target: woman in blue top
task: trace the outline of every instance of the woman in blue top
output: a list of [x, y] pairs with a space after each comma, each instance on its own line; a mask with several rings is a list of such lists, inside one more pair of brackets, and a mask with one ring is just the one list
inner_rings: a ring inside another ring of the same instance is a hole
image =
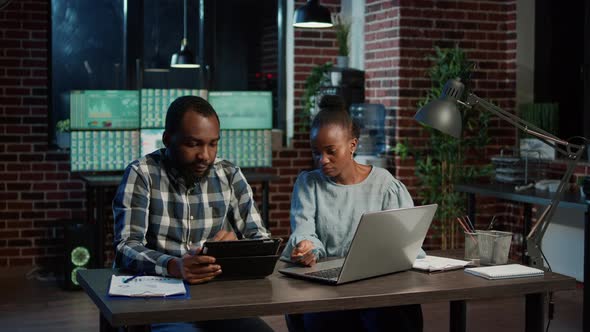
[[[300, 173], [294, 187], [291, 206], [291, 227], [292, 233], [283, 253], [283, 259], [309, 266], [314, 265], [319, 258], [331, 256], [345, 256], [348, 250], [361, 215], [366, 212], [413, 206], [413, 201], [404, 185], [385, 169], [357, 163], [353, 158], [358, 142], [359, 132], [349, 115], [344, 109], [344, 105], [339, 96], [323, 96], [320, 105], [320, 111], [313, 120], [310, 133], [311, 146], [314, 162], [318, 169]], [[287, 323], [290, 331], [324, 331], [328, 330], [341, 331], [422, 331], [422, 314], [420, 305], [407, 306], [302, 314], [304, 315], [287, 315]]]

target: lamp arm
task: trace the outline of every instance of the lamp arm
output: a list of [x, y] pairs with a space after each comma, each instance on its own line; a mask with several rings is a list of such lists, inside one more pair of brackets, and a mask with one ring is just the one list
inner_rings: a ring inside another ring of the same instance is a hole
[[[542, 213], [537, 222], [526, 237], [527, 245], [527, 254], [529, 261], [528, 260], [529, 265], [540, 268], [544, 268], [543, 260], [544, 256], [541, 249], [541, 245], [542, 239], [557, 209], [563, 193], [566, 189], [577, 163], [581, 156], [583, 148], [577, 151], [574, 155], [570, 155], [568, 159], [567, 168], [549, 204]], [[551, 269], [549, 265], [549, 270]]]
[[[565, 146], [571, 145], [572, 144], [555, 136], [522, 119], [515, 115], [500, 108], [473, 94], [469, 94], [466, 105], [472, 107], [478, 106], [492, 113], [508, 122], [527, 133], [537, 137], [557, 148], [557, 144]], [[560, 152], [567, 154], [564, 150]]]
[[537, 221], [536, 225], [531, 230], [527, 236], [527, 239], [533, 239], [535, 244], [539, 245], [554, 214], [557, 209], [559, 202], [569, 183], [569, 181], [575, 169], [576, 164], [579, 159], [581, 152], [578, 156], [568, 160], [566, 171], [562, 177], [558, 187], [549, 205], [545, 209]]
[[527, 133], [532, 135], [551, 145], [558, 151], [566, 156], [568, 160], [566, 171], [561, 179], [557, 189], [550, 202], [542, 213], [537, 222], [526, 237], [527, 243], [527, 253], [531, 266], [544, 267], [542, 253], [540, 246], [543, 237], [551, 220], [557, 209], [562, 196], [568, 185], [577, 164], [581, 157], [585, 147], [582, 145], [573, 144], [567, 141], [560, 139], [555, 136], [512, 114], [484, 100], [473, 94], [469, 94], [465, 105], [469, 107], [480, 107], [507, 121], [511, 124]]

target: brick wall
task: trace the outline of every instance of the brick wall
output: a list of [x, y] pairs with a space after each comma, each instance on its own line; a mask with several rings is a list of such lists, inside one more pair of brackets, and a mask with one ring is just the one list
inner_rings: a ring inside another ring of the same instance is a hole
[[48, 106], [49, 1], [15, 0], [0, 12], [0, 242], [0, 266], [48, 264], [60, 253], [61, 231], [57, 219], [82, 217], [85, 194], [83, 184], [69, 173], [68, 154], [50, 150], [47, 142]]
[[[382, 103], [391, 110], [394, 132], [388, 136], [395, 138], [391, 145], [396, 141], [408, 138], [413, 146], [426, 146], [427, 137], [421, 127], [413, 118], [419, 100], [424, 97], [431, 84], [426, 71], [431, 64], [424, 56], [433, 53], [433, 46], [450, 47], [457, 45], [465, 50], [469, 59], [477, 64], [471, 87], [476, 94], [509, 111], [514, 112], [516, 99], [516, 1], [441, 1], [423, 0], [417, 1], [405, 0], [399, 1], [367, 0], [365, 16], [365, 61], [367, 88], [366, 97], [369, 102]], [[515, 232], [513, 252], [518, 253], [520, 248], [522, 225], [522, 206], [494, 199], [480, 197], [477, 202], [478, 224], [486, 226], [493, 214], [499, 217], [498, 227]], [[502, 148], [514, 146], [516, 142], [516, 130], [508, 123], [492, 116], [489, 134], [493, 141], [485, 148], [486, 162]], [[406, 184], [415, 199], [420, 200], [416, 194], [419, 184], [414, 174], [414, 160], [400, 160], [397, 156], [394, 160], [396, 177]], [[575, 170], [578, 175], [588, 174], [588, 166], [580, 166]], [[557, 163], [550, 168], [558, 175], [562, 175], [563, 170], [555, 172], [562, 167]], [[437, 248], [438, 242], [429, 237], [427, 246]]]
[[[47, 145], [49, 1], [15, 0], [0, 12], [0, 267], [21, 265], [50, 264], [61, 254], [61, 235], [59, 219], [84, 218], [85, 185], [69, 171], [68, 153], [53, 150]], [[428, 87], [425, 71], [429, 65], [423, 56], [432, 50], [433, 45], [450, 46], [457, 41], [479, 65], [474, 88], [477, 94], [493, 101], [509, 111], [514, 109], [515, 95], [515, 2], [443, 1], [388, 1], [366, 0], [366, 89], [368, 102], [384, 103], [392, 113], [388, 120], [396, 132], [388, 134], [395, 138], [410, 137], [418, 141], [424, 140], [423, 134], [412, 118], [417, 101]], [[273, 169], [260, 169], [277, 174], [281, 179], [270, 184], [270, 226], [274, 235], [286, 237], [289, 233], [289, 212], [292, 187], [298, 171], [312, 167], [307, 128], [298, 122], [292, 147], [273, 152]], [[295, 29], [295, 112], [300, 113], [304, 83], [313, 66], [334, 60], [336, 53], [334, 30], [309, 31]], [[487, 149], [488, 155], [495, 154], [501, 146], [513, 144], [516, 135], [509, 125], [495, 120], [492, 124], [494, 141]], [[483, 211], [482, 219], [494, 213], [521, 215], [520, 207], [488, 199], [478, 199], [478, 211]], [[392, 158], [396, 165], [396, 174], [414, 193], [417, 186], [412, 163]], [[322, 0], [323, 4], [334, 13], [339, 11], [340, 0]], [[106, 227], [111, 230], [112, 216], [108, 201], [105, 206], [110, 222]], [[576, 174], [583, 175], [589, 172], [587, 165], [578, 167]], [[254, 184], [257, 189], [257, 201], [261, 202], [259, 186]], [[297, 0], [295, 6], [302, 6], [305, 1]], [[517, 219], [508, 222], [517, 226]]]
[[[389, 135], [396, 141], [408, 139], [413, 146], [426, 146], [427, 135], [413, 118], [419, 100], [424, 97], [431, 84], [426, 72], [431, 64], [424, 56], [433, 53], [434, 46], [449, 47], [457, 45], [466, 51], [468, 58], [476, 63], [477, 67], [471, 87], [479, 96], [490, 100], [506, 110], [513, 111], [515, 106], [516, 54], [516, 1], [496, 2], [466, 1], [399, 1], [367, 0], [366, 5], [365, 22], [365, 63], [367, 82], [367, 99], [371, 102], [381, 103], [392, 109], [395, 132]], [[501, 146], [514, 144], [515, 131], [509, 124], [493, 119], [490, 125], [491, 144], [486, 147], [486, 156], [495, 155]], [[416, 194], [419, 184], [414, 174], [414, 163], [412, 159], [402, 160], [395, 158], [395, 176], [405, 183], [415, 199], [420, 200]], [[483, 200], [478, 210], [483, 219], [496, 211], [494, 203]], [[439, 245], [431, 240], [431, 246]]]

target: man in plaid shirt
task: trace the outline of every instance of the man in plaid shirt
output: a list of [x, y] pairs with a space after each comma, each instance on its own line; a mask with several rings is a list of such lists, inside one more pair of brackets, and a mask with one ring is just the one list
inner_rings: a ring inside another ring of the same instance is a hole
[[[181, 278], [193, 284], [209, 281], [222, 273], [222, 266], [216, 265], [214, 257], [199, 254], [203, 243], [207, 240], [221, 241], [242, 238], [254, 238], [269, 237], [269, 233], [263, 225], [253, 199], [252, 191], [240, 169], [227, 161], [216, 158], [220, 129], [219, 118], [210, 104], [202, 98], [194, 96], [185, 96], [177, 99], [171, 104], [167, 112], [163, 142], [166, 148], [155, 151], [131, 163], [126, 170], [113, 202], [113, 208], [115, 221], [114, 244], [116, 248], [115, 267], [130, 269], [137, 273], [156, 274]], [[247, 319], [193, 323], [174, 323], [172, 327], [159, 324], [152, 326], [152, 330], [164, 330], [168, 327], [178, 330], [184, 328], [206, 330], [210, 327], [246, 330], [271, 330], [261, 319]]]
[[115, 241], [116, 253], [115, 266], [145, 273], [181, 277], [192, 283], [208, 281], [222, 272], [207, 256], [195, 255], [206, 240], [234, 240], [240, 238], [270, 237], [255, 206], [251, 189], [239, 168], [227, 161], [216, 158], [220, 127], [217, 115], [209, 103], [200, 97], [186, 96], [177, 99], [170, 106], [167, 114], [163, 141], [166, 148], [155, 151], [131, 163], [126, 170], [113, 202], [115, 221]]

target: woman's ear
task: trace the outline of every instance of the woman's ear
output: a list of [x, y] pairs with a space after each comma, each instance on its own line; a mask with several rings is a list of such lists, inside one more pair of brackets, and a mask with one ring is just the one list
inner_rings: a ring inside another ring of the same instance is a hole
[[358, 143], [358, 139], [356, 138], [352, 138], [350, 141], [350, 150], [353, 155], [356, 151]]

